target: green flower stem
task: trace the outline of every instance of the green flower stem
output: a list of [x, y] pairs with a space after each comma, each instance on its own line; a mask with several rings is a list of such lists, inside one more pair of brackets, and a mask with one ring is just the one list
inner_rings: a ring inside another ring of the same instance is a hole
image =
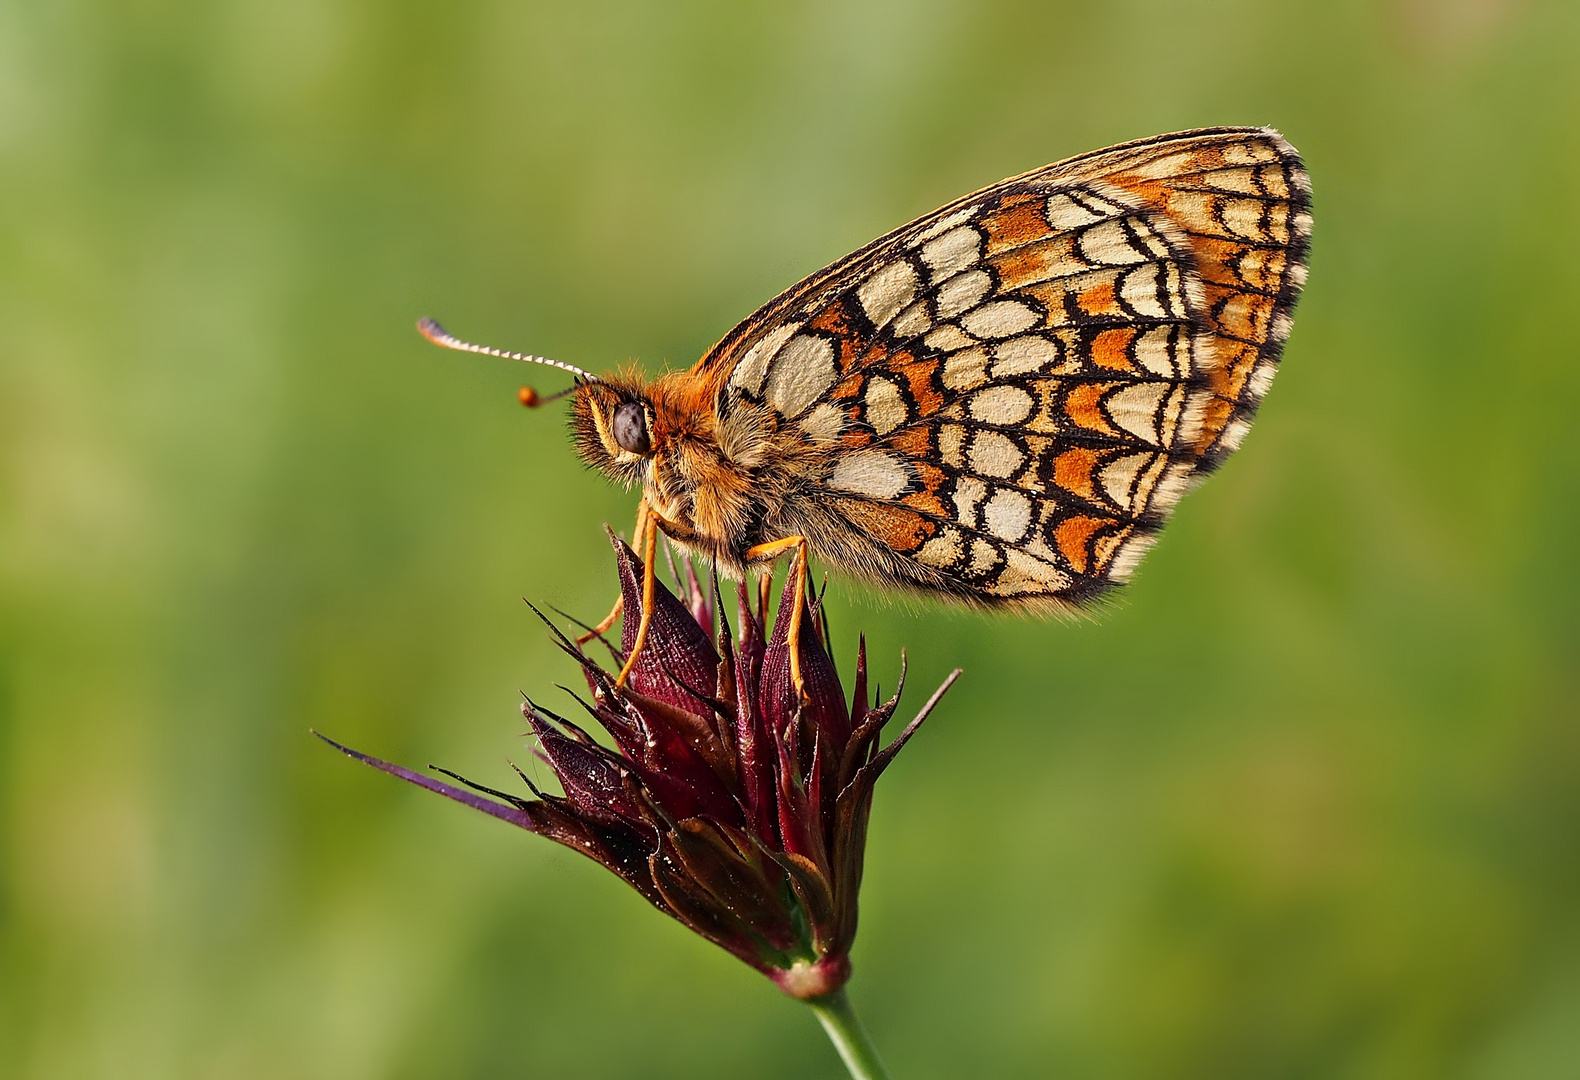
[[842, 987], [833, 993], [808, 1001], [843, 1060], [853, 1080], [888, 1080], [888, 1076], [869, 1037], [853, 1010], [845, 991]]

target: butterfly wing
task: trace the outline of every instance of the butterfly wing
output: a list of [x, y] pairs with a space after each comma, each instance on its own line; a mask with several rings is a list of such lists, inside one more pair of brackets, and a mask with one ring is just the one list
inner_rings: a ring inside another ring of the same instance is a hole
[[1193, 477], [1215, 466], [1237, 447], [1274, 372], [1303, 279], [1309, 224], [1309, 188], [1294, 149], [1268, 129], [1214, 129], [1157, 137], [1061, 162], [987, 188], [889, 234], [785, 292], [733, 330], [699, 363], [698, 372], [719, 387], [718, 414], [767, 409], [777, 424], [830, 451], [776, 524], [807, 535], [822, 556], [868, 577], [979, 601], [1055, 607], [1076, 604], [1125, 579]]

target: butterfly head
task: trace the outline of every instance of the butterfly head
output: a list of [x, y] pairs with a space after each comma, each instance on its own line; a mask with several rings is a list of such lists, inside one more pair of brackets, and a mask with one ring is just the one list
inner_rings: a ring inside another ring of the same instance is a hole
[[649, 383], [633, 370], [602, 378], [563, 362], [469, 343], [453, 337], [428, 318], [418, 323], [422, 336], [443, 347], [555, 367], [573, 374], [576, 381], [562, 392], [542, 397], [529, 389], [521, 391], [521, 402], [531, 408], [566, 395], [574, 394], [570, 422], [578, 453], [586, 463], [627, 488], [641, 486], [654, 509], [669, 522], [689, 528], [700, 526], [734, 534], [749, 515], [749, 482], [742, 469], [762, 456], [760, 441], [752, 430], [720, 429], [715, 422], [716, 385], [689, 372], [670, 372]]
[[571, 422], [578, 452], [586, 463], [628, 487], [644, 480], [658, 443], [653, 405], [638, 383], [621, 379], [612, 381], [587, 381], [576, 387]]

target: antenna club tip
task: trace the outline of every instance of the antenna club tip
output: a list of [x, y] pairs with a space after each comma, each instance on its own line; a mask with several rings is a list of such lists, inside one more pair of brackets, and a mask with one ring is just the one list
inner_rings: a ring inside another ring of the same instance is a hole
[[542, 399], [535, 389], [529, 386], [522, 386], [518, 392], [518, 399], [523, 406], [529, 408], [535, 408], [542, 404]]
[[428, 316], [418, 319], [416, 326], [422, 336], [434, 344], [442, 344], [450, 336], [438, 322]]

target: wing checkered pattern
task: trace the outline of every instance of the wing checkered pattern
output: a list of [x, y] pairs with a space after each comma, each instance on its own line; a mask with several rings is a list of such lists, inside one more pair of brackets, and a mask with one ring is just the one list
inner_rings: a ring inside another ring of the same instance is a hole
[[977, 192], [878, 240], [786, 292], [732, 331], [698, 366], [721, 383], [719, 410], [766, 409], [811, 444], [830, 447], [822, 474], [809, 480], [821, 511], [837, 515], [896, 571], [918, 585], [988, 602], [1079, 604], [1127, 577], [1193, 478], [1218, 464], [1238, 446], [1272, 377], [1304, 275], [1310, 191], [1296, 154], [1276, 133], [1261, 129], [1223, 129], [1160, 137], [1059, 163]]

